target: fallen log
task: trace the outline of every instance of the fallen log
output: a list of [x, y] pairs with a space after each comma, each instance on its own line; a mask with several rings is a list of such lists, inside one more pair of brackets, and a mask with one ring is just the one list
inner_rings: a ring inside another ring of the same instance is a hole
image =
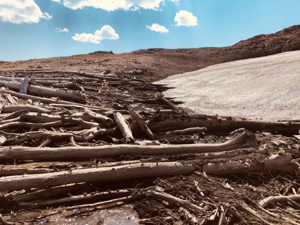
[[154, 136], [152, 132], [149, 128], [146, 123], [138, 113], [133, 111], [134, 110], [129, 110], [129, 113], [132, 117], [138, 124], [142, 130], [147, 136], [150, 140], [153, 140], [154, 138]]
[[18, 159], [41, 160], [50, 160], [73, 159], [75, 158], [80, 159], [92, 158], [107, 157], [111, 157], [121, 155], [143, 155], [166, 154], [177, 154], [198, 153], [202, 153], [226, 151], [246, 147], [254, 147], [257, 143], [254, 141], [255, 135], [245, 132], [236, 136], [224, 143], [218, 144], [202, 144], [180, 145], [147, 146], [133, 145], [118, 145], [108, 146], [86, 147], [70, 147], [48, 148], [41, 148], [16, 146], [6, 147], [0, 147], [0, 159]]
[[118, 127], [121, 131], [125, 140], [125, 142], [132, 143], [130, 142], [134, 142], [134, 139], [131, 131], [129, 127], [125, 121], [125, 120], [122, 114], [118, 112], [115, 112], [113, 115], [115, 121]]
[[55, 198], [58, 196], [62, 196], [70, 194], [79, 190], [83, 190], [89, 186], [88, 184], [84, 183], [78, 183], [74, 184], [69, 184], [60, 186], [52, 187], [46, 189], [38, 190], [31, 192], [27, 192], [15, 195], [11, 193], [7, 194], [6, 198], [7, 196], [20, 204], [23, 202], [36, 202], [33, 200], [40, 201], [42, 200], [40, 199], [50, 199]]
[[70, 74], [74, 74], [88, 77], [102, 79], [116, 81], [116, 80], [120, 80], [120, 78], [114, 75], [115, 76], [110, 75], [106, 75], [102, 73], [97, 73], [87, 72], [79, 71], [61, 70], [38, 70], [34, 71], [24, 71], [22, 72], [39, 73], [59, 73]]
[[59, 127], [63, 125], [64, 125], [64, 123], [60, 121], [56, 121], [58, 122], [42, 123], [36, 123], [20, 122], [13, 122], [0, 125], [0, 130], [9, 129], [7, 128], [15, 127], [26, 128], [35, 130], [44, 128]]
[[172, 103], [170, 101], [163, 97], [160, 97], [160, 100], [164, 102], [166, 104], [172, 109], [175, 110], [179, 110], [179, 108]]
[[51, 110], [40, 107], [29, 105], [12, 105], [8, 106], [5, 106], [3, 109], [3, 113], [12, 113], [14, 112], [23, 110], [24, 111], [34, 112], [47, 113], [51, 113]]
[[71, 102], [69, 101], [60, 100], [51, 98], [45, 98], [32, 95], [24, 94], [20, 93], [5, 89], [4, 87], [1, 87], [1, 91], [4, 93], [10, 94], [17, 97], [25, 99], [30, 99], [43, 102], [46, 103], [53, 103], [77, 106], [82, 108], [86, 107], [90, 107], [96, 110], [102, 110], [104, 109], [99, 107], [93, 106], [88, 106], [83, 104]]
[[21, 144], [33, 139], [43, 139], [60, 140], [64, 140], [68, 139], [74, 135], [71, 133], [65, 133], [53, 131], [36, 131], [34, 132], [28, 132], [20, 134], [16, 133], [7, 133], [6, 135], [8, 139], [9, 144], [12, 145]]
[[28, 174], [36, 174], [49, 173], [54, 171], [52, 169], [44, 168], [27, 168], [27, 167], [26, 163], [25, 165], [17, 165], [19, 166], [11, 165], [1, 165], [0, 168], [0, 176], [10, 176]]
[[264, 199], [259, 202], [259, 205], [264, 208], [271, 203], [278, 202], [286, 202], [290, 200], [295, 201], [300, 201], [300, 195], [290, 195], [288, 196], [270, 196]]
[[204, 214], [206, 210], [205, 209], [190, 202], [176, 197], [166, 193], [164, 193], [153, 191], [149, 191], [147, 194], [152, 197], [157, 199], [164, 200], [169, 202], [183, 207], [193, 211], [195, 213], [199, 215]]
[[92, 193], [81, 195], [75, 195], [67, 197], [56, 199], [44, 200], [46, 199], [39, 199], [35, 201], [25, 202], [20, 202], [19, 205], [21, 206], [25, 206], [30, 208], [34, 208], [43, 207], [47, 206], [60, 204], [60, 205], [64, 204], [68, 204], [80, 201], [87, 200], [98, 199], [96, 200], [111, 198], [122, 197], [130, 195], [130, 194], [134, 191], [125, 189], [126, 190], [108, 191], [104, 192]]
[[[70, 210], [86, 208], [93, 208], [101, 206], [105, 206], [105, 205], [109, 207], [110, 208], [119, 206], [126, 202], [127, 202], [134, 199], [138, 198], [142, 196], [141, 194], [135, 194], [133, 195], [132, 195], [115, 199], [113, 199], [105, 201], [89, 204], [78, 205], [67, 207], [66, 206], [66, 210]], [[115, 204], [115, 203], [121, 203], [116, 205]]]
[[159, 117], [159, 121], [154, 120], [148, 124], [149, 128], [154, 132], [168, 131], [173, 130], [184, 129], [194, 127], [205, 127], [211, 132], [230, 132], [237, 129], [242, 128], [255, 132], [258, 131], [264, 131], [273, 133], [278, 134], [278, 133], [286, 135], [295, 135], [299, 134], [300, 126], [300, 122], [271, 122], [252, 120], [248, 120], [239, 118], [225, 117], [212, 116], [204, 115], [185, 115], [179, 114], [173, 113], [175, 114], [166, 114]]
[[99, 168], [81, 169], [35, 175], [12, 176], [0, 178], [0, 191], [16, 190], [34, 188], [41, 188], [49, 186], [55, 186], [72, 183], [87, 182], [102, 182], [122, 180], [136, 178], [143, 178], [163, 176], [167, 176], [188, 174], [192, 173], [195, 169], [195, 167], [191, 165], [185, 165], [178, 162], [164, 162], [162, 163], [148, 163], [134, 164], [127, 166], [105, 167]]
[[189, 128], [181, 130], [175, 130], [166, 132], [166, 135], [182, 135], [191, 134], [205, 132], [207, 131], [207, 128], [205, 127], [193, 127]]
[[298, 166], [296, 163], [292, 162], [292, 157], [288, 155], [273, 155], [261, 162], [253, 161], [249, 160], [243, 161], [242, 160], [238, 161], [232, 161], [221, 163], [208, 163], [210, 164], [204, 166], [203, 168], [203, 172], [207, 174], [215, 176], [233, 174], [245, 173], [257, 171], [261, 171], [265, 169], [270, 170], [268, 171], [274, 170], [287, 172], [291, 173], [295, 173], [296, 170], [299, 170]]
[[[42, 96], [55, 97], [59, 97], [64, 99], [68, 99], [73, 101], [81, 103], [85, 103], [87, 101], [80, 96], [73, 93], [70, 93], [55, 89], [53, 89], [45, 87], [37, 86], [33, 85], [29, 85], [28, 89], [28, 93], [34, 95]], [[11, 89], [16, 91], [20, 91], [21, 87], [21, 84], [17, 82], [11, 81], [0, 81], [0, 86], [3, 86]]]
[[98, 122], [108, 127], [112, 127], [114, 125], [114, 121], [110, 118], [94, 112], [87, 108], [84, 108], [85, 112], [93, 119]]

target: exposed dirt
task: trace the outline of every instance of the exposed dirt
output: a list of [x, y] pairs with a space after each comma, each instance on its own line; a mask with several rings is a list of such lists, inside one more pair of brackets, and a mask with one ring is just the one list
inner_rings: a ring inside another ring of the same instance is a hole
[[[258, 206], [258, 202], [271, 195], [298, 195], [300, 191], [300, 181], [297, 173], [270, 171], [262, 165], [263, 170], [223, 176], [206, 176], [202, 171], [203, 167], [212, 163], [219, 164], [232, 161], [242, 162], [247, 167], [252, 162], [261, 165], [264, 159], [275, 154], [292, 156], [295, 164], [299, 163], [299, 140], [291, 135], [281, 134], [275, 129], [272, 134], [261, 130], [254, 134], [259, 143], [255, 148], [239, 149], [241, 153], [230, 158], [222, 157], [208, 160], [203, 154], [155, 155], [151, 156], [139, 155], [118, 155], [113, 157], [57, 162], [42, 162], [31, 160], [1, 160], [1, 168], [12, 166], [30, 165], [34, 168], [50, 169], [52, 171], [71, 171], [78, 168], [94, 168], [106, 163], [137, 160], [144, 162], [156, 162], [175, 161], [183, 163], [191, 163], [198, 169], [194, 174], [169, 177], [132, 179], [115, 182], [96, 182], [80, 185], [74, 190], [66, 190], [58, 195], [53, 195], [50, 189], [46, 189], [47, 194], [41, 196], [28, 204], [55, 199], [122, 189], [138, 191], [156, 190], [167, 193], [203, 208], [206, 212], [198, 214], [183, 205], [174, 204], [169, 201], [155, 199], [147, 195], [128, 202], [138, 214], [141, 224], [218, 224], [223, 211], [227, 220], [223, 224], [263, 224], [262, 219], [275, 224], [299, 223], [299, 219], [297, 205], [292, 202], [273, 203], [266, 207], [269, 211], [264, 211]], [[117, 55], [100, 52], [87, 55], [11, 62], [0, 62], [1, 76], [6, 77], [38, 79], [47, 78], [65, 78], [80, 79], [81, 75], [76, 74], [68, 75], [60, 72], [46, 73], [35, 73], [22, 70], [40, 70], [53, 69], [76, 70], [110, 73], [114, 73], [121, 79], [116, 82], [90, 82], [78, 85], [84, 89], [72, 91], [81, 95], [89, 106], [97, 106], [124, 113], [126, 120], [132, 125], [135, 139], [142, 142], [147, 138], [139, 129], [134, 129], [134, 122], [126, 111], [131, 107], [138, 111], [145, 121], [149, 119], [151, 126], [170, 119], [192, 120], [192, 113], [184, 109], [170, 112], [169, 107], [158, 98], [165, 87], [153, 85], [149, 81], [155, 81], [171, 75], [191, 71], [215, 64], [235, 60], [268, 55], [285, 51], [300, 50], [300, 26], [295, 26], [271, 35], [261, 35], [226, 48], [179, 49], [175, 50], [157, 49], [140, 50], [130, 53]], [[4, 191], [0, 198], [0, 211], [6, 221], [33, 224], [65, 224], [63, 220], [49, 218], [55, 213], [66, 219], [70, 218], [75, 223], [78, 217], [78, 225], [85, 218], [99, 216], [100, 207], [73, 210], [66, 213], [65, 207], [74, 205], [109, 200], [102, 196], [85, 201], [65, 204], [61, 207], [53, 206], [28, 210], [10, 199], [20, 193]], [[211, 132], [182, 135], [167, 135], [165, 130], [154, 130], [155, 139], [160, 143], [151, 142], [150, 145], [163, 144], [223, 143], [231, 138], [230, 130], [219, 132]], [[101, 135], [89, 142], [76, 142], [81, 146], [104, 146], [124, 143], [121, 132], [117, 131], [111, 135]], [[28, 104], [51, 108], [48, 104], [42, 104], [38, 101], [33, 101], [15, 98], [16, 104]], [[23, 146], [37, 147], [46, 139], [37, 139], [22, 143]], [[70, 146], [68, 139], [49, 143], [48, 147]], [[30, 131], [22, 126], [11, 129], [2, 130], [11, 133], [22, 133]], [[62, 108], [71, 116], [84, 110], [75, 108]], [[245, 208], [245, 204], [255, 210], [260, 218], [252, 214]], [[94, 224], [111, 224], [100, 217]], [[61, 113], [61, 109], [52, 107], [53, 115]], [[234, 119], [217, 117], [217, 121]], [[28, 193], [38, 191], [33, 189], [25, 191]], [[104, 207], [112, 208], [116, 205], [112, 204]], [[131, 217], [127, 213], [123, 217]], [[64, 87], [59, 90], [69, 90]], [[7, 115], [1, 114], [1, 119]], [[8, 97], [3, 95], [3, 99]]]

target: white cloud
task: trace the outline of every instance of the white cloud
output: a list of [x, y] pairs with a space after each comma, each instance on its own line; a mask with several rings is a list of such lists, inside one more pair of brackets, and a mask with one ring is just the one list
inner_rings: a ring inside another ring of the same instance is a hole
[[99, 44], [101, 40], [108, 39], [114, 40], [118, 40], [119, 38], [119, 36], [111, 26], [107, 25], [105, 25], [99, 30], [95, 31], [95, 33], [94, 34], [88, 33], [76, 34], [71, 38], [77, 41], [84, 42], [89, 42], [97, 44]]
[[33, 1], [35, 0], [0, 0], [0, 17], [2, 21], [7, 22], [20, 24], [21, 23], [37, 23], [42, 19], [46, 19], [48, 20], [52, 18], [47, 12], [43, 13], [40, 9], [38, 5]]
[[166, 1], [177, 2], [181, 1], [179, 0], [53, 0], [51, 1], [61, 2], [64, 4], [63, 5], [74, 10], [81, 9], [85, 7], [90, 7], [99, 8], [108, 11], [112, 11], [120, 9], [127, 10], [136, 10], [140, 8], [158, 10], [160, 6], [160, 4]]
[[151, 27], [147, 25], [146, 26], [147, 28], [153, 31], [163, 33], [169, 33], [169, 30], [164, 26], [154, 23], [153, 23]]
[[198, 24], [198, 20], [196, 16], [195, 16], [190, 12], [184, 10], [180, 10], [176, 15], [174, 19], [175, 22], [177, 23], [176, 26], [197, 26]]
[[66, 28], [60, 29], [61, 28], [57, 28], [54, 30], [62, 33], [66, 33], [70, 31]]

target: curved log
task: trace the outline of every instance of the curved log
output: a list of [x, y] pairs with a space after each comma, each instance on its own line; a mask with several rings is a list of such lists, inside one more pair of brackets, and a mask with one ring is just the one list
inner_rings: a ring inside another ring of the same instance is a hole
[[256, 142], [252, 140], [256, 137], [251, 133], [245, 132], [237, 135], [227, 142], [219, 144], [203, 144], [181, 145], [146, 146], [134, 145], [118, 145], [108, 146], [86, 147], [71, 147], [49, 148], [40, 148], [16, 146], [10, 147], [0, 147], [0, 159], [19, 159], [42, 160], [49, 160], [72, 159], [76, 158], [79, 159], [106, 157], [111, 157], [121, 155], [143, 155], [166, 154], [176, 154], [201, 153], [227, 151], [244, 147], [251, 147], [256, 146]]
[[264, 199], [259, 202], [259, 205], [264, 208], [265, 207], [271, 203], [276, 202], [284, 202], [292, 200], [293, 201], [300, 201], [300, 195], [292, 195], [288, 196], [270, 196]]

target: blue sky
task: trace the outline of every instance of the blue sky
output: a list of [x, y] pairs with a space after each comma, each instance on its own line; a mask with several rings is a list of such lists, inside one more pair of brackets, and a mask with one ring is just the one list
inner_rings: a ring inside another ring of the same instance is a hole
[[112, 51], [116, 53], [129, 52], [134, 50], [150, 48], [188, 48], [229, 46], [237, 42], [259, 34], [265, 34], [272, 33], [293, 25], [300, 24], [300, 0], [294, 0], [153, 0], [25, 0], [0, 0], [0, 60], [9, 61], [37, 58], [44, 58], [88, 53], [99, 50]]

